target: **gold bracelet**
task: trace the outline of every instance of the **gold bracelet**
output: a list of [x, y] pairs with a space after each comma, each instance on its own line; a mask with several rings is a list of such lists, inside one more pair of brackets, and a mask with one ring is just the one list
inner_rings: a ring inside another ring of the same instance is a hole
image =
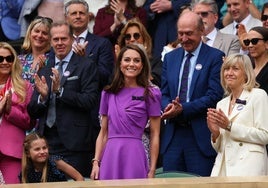
[[99, 166], [101, 162], [101, 161], [95, 158], [94, 157], [91, 161], [92, 165], [96, 160]]

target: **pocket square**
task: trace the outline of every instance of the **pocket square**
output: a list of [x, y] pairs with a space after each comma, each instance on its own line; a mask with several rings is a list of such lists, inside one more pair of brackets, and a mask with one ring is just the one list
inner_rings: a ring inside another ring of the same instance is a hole
[[69, 77], [68, 76], [67, 81], [76, 80], [80, 77], [76, 76], [71, 76], [73, 77]]

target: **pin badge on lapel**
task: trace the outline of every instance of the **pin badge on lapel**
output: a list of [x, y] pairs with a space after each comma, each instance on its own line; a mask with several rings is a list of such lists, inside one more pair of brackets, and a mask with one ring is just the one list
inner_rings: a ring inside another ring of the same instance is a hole
[[244, 107], [244, 105], [242, 104], [238, 104], [237, 109], [239, 111], [241, 111]]
[[200, 64], [196, 64], [195, 69], [197, 70], [201, 70], [202, 69], [202, 65]]
[[69, 71], [65, 71], [63, 75], [66, 77], [67, 77], [71, 74], [70, 73]]
[[236, 99], [235, 103], [236, 101], [237, 105], [238, 103], [237, 110], [240, 111], [244, 108], [244, 105], [246, 105], [246, 100]]

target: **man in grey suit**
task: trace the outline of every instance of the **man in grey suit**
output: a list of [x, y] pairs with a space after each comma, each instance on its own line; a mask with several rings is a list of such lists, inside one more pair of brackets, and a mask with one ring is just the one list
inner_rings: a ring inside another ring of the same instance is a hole
[[204, 24], [204, 29], [205, 27], [204, 33], [203, 40], [206, 44], [210, 46], [218, 49], [224, 52], [227, 56], [234, 53], [239, 53], [241, 47], [237, 36], [229, 34], [225, 34], [219, 31], [215, 26], [217, 22], [218, 18], [218, 8], [216, 2], [213, 0], [201, 0], [195, 4], [193, 8], [193, 11], [199, 15], [201, 17]]
[[245, 29], [247, 33], [252, 27], [258, 26], [262, 26], [262, 22], [260, 20], [253, 17], [251, 15], [249, 10], [250, 0], [226, 0], [227, 8], [227, 9], [231, 16], [233, 20], [233, 22], [222, 29], [221, 28], [221, 32], [225, 33], [230, 34], [236, 35], [238, 32], [238, 34], [240, 33], [236, 30], [240, 30], [240, 25], [242, 25], [246, 28]]

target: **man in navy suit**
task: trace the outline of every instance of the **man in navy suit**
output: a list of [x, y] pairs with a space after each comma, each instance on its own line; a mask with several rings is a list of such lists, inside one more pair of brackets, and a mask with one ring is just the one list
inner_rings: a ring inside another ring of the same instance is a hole
[[88, 24], [90, 20], [89, 15], [89, 8], [87, 2], [84, 0], [69, 0], [65, 5], [65, 14], [66, 22], [70, 25], [72, 29], [74, 34], [74, 38], [79, 39], [76, 41], [74, 41], [73, 48], [74, 52], [80, 55], [85, 56], [93, 60], [94, 63], [96, 63], [98, 68], [100, 81], [100, 90], [104, 86], [108, 84], [109, 79], [112, 75], [114, 64], [114, 56], [113, 49], [112, 45], [108, 39], [98, 36], [93, 34], [88, 31]]
[[[97, 65], [96, 67], [98, 71], [99, 75], [99, 89], [100, 93], [104, 86], [107, 85], [112, 75], [114, 64], [114, 54], [112, 45], [108, 39], [92, 34], [88, 31], [88, 24], [90, 20], [89, 15], [89, 8], [87, 2], [84, 0], [69, 0], [65, 5], [65, 16], [66, 20], [72, 28], [74, 34], [74, 38], [79, 40], [74, 40], [73, 47], [73, 51], [79, 55], [88, 57], [91, 61]], [[91, 124], [93, 128], [92, 140], [91, 151], [93, 158], [95, 151], [95, 143], [100, 129], [99, 118], [99, 106], [100, 94], [98, 100], [95, 107], [90, 113], [92, 120]]]
[[[216, 103], [223, 97], [223, 90], [220, 84], [220, 70], [224, 53], [203, 43], [201, 39], [204, 30], [204, 26], [201, 18], [196, 14], [192, 12], [185, 12], [179, 18], [177, 23], [178, 35], [182, 47], [174, 50], [166, 55], [164, 59], [162, 78], [162, 100], [163, 114], [162, 118], [167, 120], [162, 136], [161, 145], [161, 150], [163, 157], [163, 171], [170, 171], [172, 170], [189, 172], [205, 176], [209, 176], [215, 159], [216, 153], [211, 145], [210, 139], [211, 135], [206, 122], [206, 116], [207, 108], [216, 106]], [[186, 62], [190, 63], [187, 80], [182, 78], [185, 74], [183, 70]], [[183, 95], [179, 94], [187, 82], [184, 100]], [[191, 54], [190, 62], [186, 60], [189, 54]]]
[[[91, 170], [90, 165], [92, 156], [90, 152], [92, 132], [92, 118], [88, 115], [96, 104], [99, 93], [98, 88], [98, 77], [96, 65], [87, 58], [76, 54], [72, 51], [73, 35], [67, 23], [53, 23], [50, 33], [51, 35], [51, 42], [55, 55], [51, 55], [46, 66], [41, 69], [35, 79], [35, 89], [30, 103], [28, 107], [28, 111], [31, 117], [38, 119], [37, 131], [48, 139], [50, 154], [61, 156], [84, 176], [88, 177]], [[62, 74], [58, 71], [62, 68]]]

